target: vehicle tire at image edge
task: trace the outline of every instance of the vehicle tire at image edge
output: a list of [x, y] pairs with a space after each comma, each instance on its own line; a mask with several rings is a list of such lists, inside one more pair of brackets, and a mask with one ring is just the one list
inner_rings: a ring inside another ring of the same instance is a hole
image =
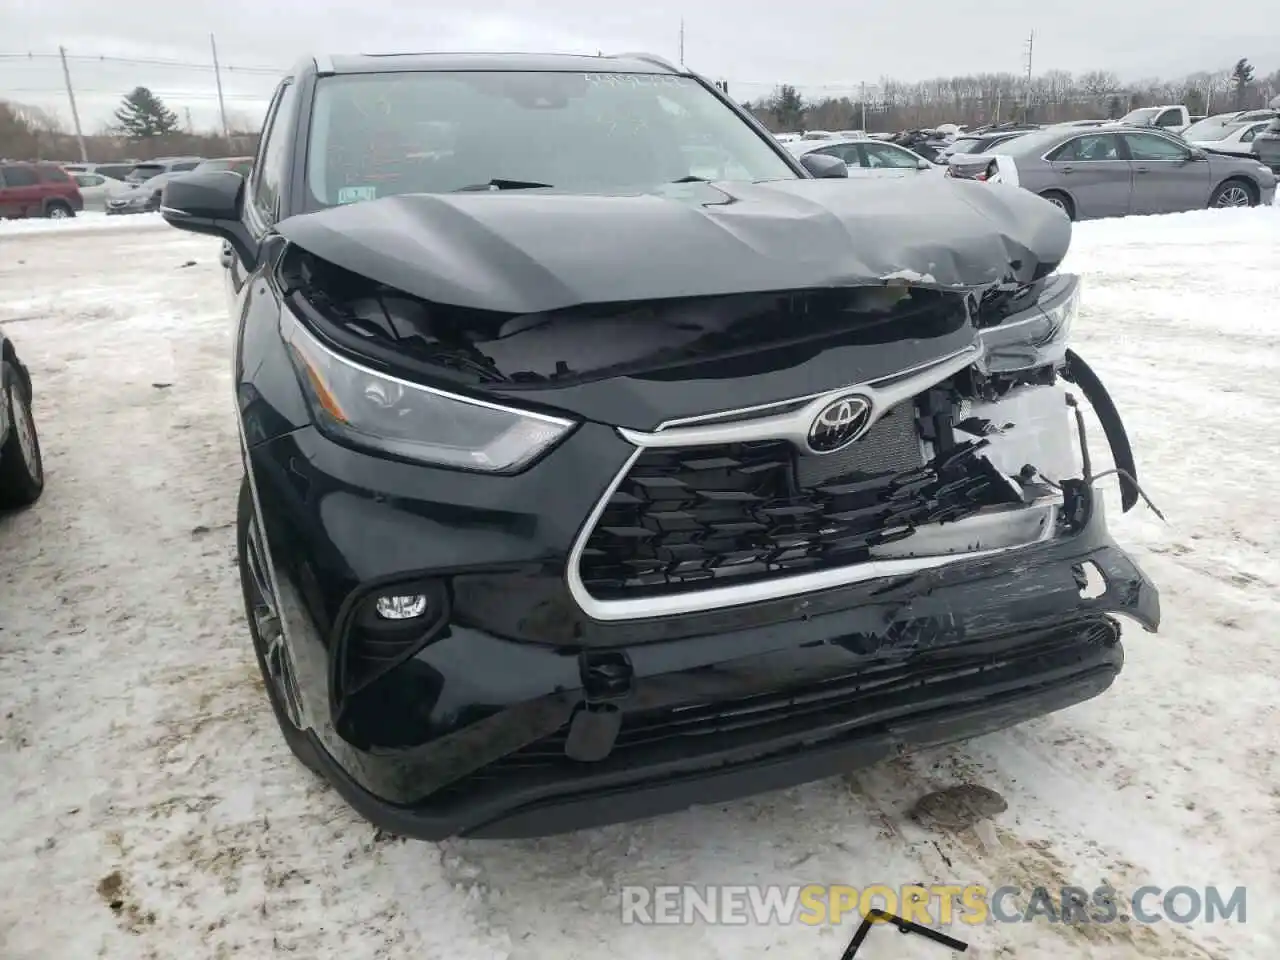
[[1246, 207], [1256, 206], [1259, 201], [1256, 189], [1247, 181], [1237, 178], [1229, 178], [1217, 186], [1211, 195], [1209, 202], [1209, 208]]
[[1059, 208], [1073, 221], [1075, 220], [1075, 211], [1071, 200], [1067, 195], [1055, 190], [1046, 190], [1039, 194], [1041, 198], [1046, 200]]
[[271, 708], [284, 739], [295, 757], [312, 772], [320, 774], [321, 766], [315, 754], [316, 748], [308, 734], [291, 719], [281, 688], [281, 681], [269, 667], [268, 658], [274, 654], [278, 656], [285, 672], [292, 671], [286, 648], [272, 649], [263, 633], [264, 626], [280, 629], [278, 608], [272, 596], [265, 565], [267, 561], [253, 546], [253, 542], [262, 543], [248, 478], [244, 477], [241, 482], [238, 500], [236, 545], [238, 566], [245, 606], [245, 615], [255, 656]]
[[15, 508], [30, 505], [41, 496], [44, 486], [43, 463], [39, 440], [31, 410], [31, 392], [21, 378], [15, 375], [0, 398], [7, 406], [7, 419], [10, 425], [8, 437], [0, 451], [0, 508]]
[[74, 210], [66, 203], [60, 200], [50, 201], [46, 206], [45, 217], [53, 219], [60, 219], [73, 218], [75, 214]]

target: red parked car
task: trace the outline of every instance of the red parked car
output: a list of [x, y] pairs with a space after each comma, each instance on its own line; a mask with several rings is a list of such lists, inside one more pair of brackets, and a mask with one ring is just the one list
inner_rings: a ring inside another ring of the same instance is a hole
[[72, 217], [83, 209], [83, 199], [75, 180], [55, 163], [0, 162], [0, 218], [48, 217], [53, 218]]

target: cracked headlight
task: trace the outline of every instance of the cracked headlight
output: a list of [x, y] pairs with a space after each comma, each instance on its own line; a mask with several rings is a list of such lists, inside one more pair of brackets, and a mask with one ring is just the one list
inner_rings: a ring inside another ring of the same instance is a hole
[[1064, 360], [1071, 329], [1079, 309], [1081, 283], [1078, 275], [1062, 274], [1049, 279], [1036, 302], [1025, 309], [1006, 318], [999, 325], [979, 330], [979, 337], [986, 351], [981, 366], [986, 374], [1005, 373], [1059, 364]]
[[564, 438], [574, 427], [573, 421], [476, 400], [406, 381], [364, 367], [332, 352], [295, 321], [289, 321], [283, 333], [317, 427], [333, 438], [401, 458], [452, 468], [502, 474], [519, 472]]

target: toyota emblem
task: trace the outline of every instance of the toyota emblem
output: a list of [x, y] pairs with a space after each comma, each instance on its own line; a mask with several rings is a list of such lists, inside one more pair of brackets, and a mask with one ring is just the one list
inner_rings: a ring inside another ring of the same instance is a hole
[[822, 409], [814, 419], [808, 431], [807, 442], [811, 452], [818, 454], [832, 453], [841, 449], [858, 439], [865, 431], [870, 422], [871, 404], [864, 396], [847, 396], [835, 400]]

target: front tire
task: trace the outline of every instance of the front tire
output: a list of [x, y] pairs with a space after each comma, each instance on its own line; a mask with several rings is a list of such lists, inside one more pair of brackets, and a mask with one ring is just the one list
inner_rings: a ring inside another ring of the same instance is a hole
[[1256, 206], [1259, 201], [1258, 194], [1253, 185], [1244, 180], [1237, 178], [1231, 178], [1218, 185], [1211, 195], [1209, 202], [1209, 208], [1225, 208], [1248, 207]]
[[46, 207], [45, 212], [46, 217], [53, 219], [66, 219], [73, 218], [75, 214], [72, 208], [65, 202], [59, 200], [49, 201]]
[[0, 452], [0, 508], [10, 509], [24, 507], [34, 503], [42, 494], [44, 486], [43, 461], [38, 437], [31, 411], [31, 395], [25, 383], [15, 373], [0, 399], [7, 407], [9, 434]]
[[285, 741], [296, 758], [309, 769], [318, 774], [322, 771], [314, 743], [295, 718], [299, 716], [296, 678], [287, 646], [284, 642], [280, 613], [268, 571], [267, 561], [249, 483], [245, 476], [240, 487], [237, 516], [237, 554], [246, 618], [256, 658], [272, 711]]

